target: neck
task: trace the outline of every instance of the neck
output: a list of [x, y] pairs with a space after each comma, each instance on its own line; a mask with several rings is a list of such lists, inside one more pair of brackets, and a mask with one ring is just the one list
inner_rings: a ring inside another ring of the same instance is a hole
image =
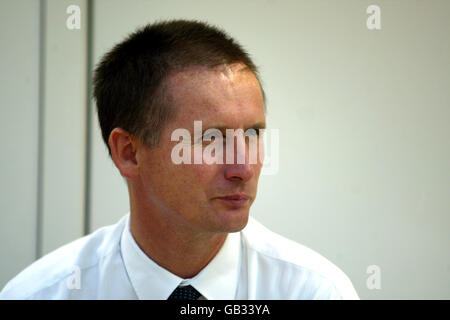
[[227, 233], [222, 233], [200, 232], [181, 223], [169, 215], [157, 214], [157, 210], [153, 209], [145, 209], [134, 206], [131, 202], [130, 225], [131, 232], [136, 242], [144, 253], [155, 262], [162, 267], [174, 274], [184, 279], [191, 278], [198, 274], [215, 256], [221, 248], [227, 237]]

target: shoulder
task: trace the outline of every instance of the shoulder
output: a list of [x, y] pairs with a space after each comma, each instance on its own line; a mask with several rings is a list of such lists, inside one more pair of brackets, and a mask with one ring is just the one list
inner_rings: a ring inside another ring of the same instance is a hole
[[47, 254], [33, 263], [8, 282], [0, 293], [0, 299], [51, 299], [66, 298], [67, 292], [69, 285], [66, 284], [76, 272], [85, 274], [94, 270], [109, 256], [113, 254], [119, 250], [119, 243], [121, 235], [127, 216], [124, 216], [117, 224], [100, 228], [93, 233], [69, 243]]
[[[359, 299], [350, 280], [344, 272], [326, 258], [315, 251], [307, 247], [271, 231], [255, 219], [251, 217], [247, 226], [242, 232], [243, 240], [245, 242], [248, 258], [254, 260], [248, 262], [254, 265], [264, 265], [263, 272], [270, 273], [270, 277], [278, 277], [284, 281], [289, 282], [289, 286], [297, 282], [299, 290], [298, 294], [303, 296], [306, 292], [310, 298], [339, 299]], [[295, 288], [289, 287], [290, 294], [294, 294]]]

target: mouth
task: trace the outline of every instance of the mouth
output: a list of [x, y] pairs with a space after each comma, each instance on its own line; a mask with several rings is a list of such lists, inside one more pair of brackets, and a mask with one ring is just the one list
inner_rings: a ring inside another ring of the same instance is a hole
[[214, 198], [214, 200], [218, 200], [223, 203], [229, 206], [234, 207], [242, 207], [246, 205], [247, 205], [250, 200], [250, 196], [247, 195], [243, 193], [239, 193], [235, 194], [227, 195], [226, 196]]

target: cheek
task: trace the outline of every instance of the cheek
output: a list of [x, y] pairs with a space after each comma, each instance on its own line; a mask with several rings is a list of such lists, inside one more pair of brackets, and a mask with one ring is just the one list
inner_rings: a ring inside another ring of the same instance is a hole
[[193, 199], [203, 202], [210, 197], [215, 195], [218, 183], [219, 185], [222, 166], [217, 164], [193, 164], [193, 158], [191, 164], [175, 164], [171, 159], [171, 155], [172, 149], [168, 148], [160, 152], [154, 153], [145, 159], [145, 181], [147, 192], [157, 194], [158, 198], [177, 207], [195, 205]]
[[177, 165], [171, 164], [172, 168], [169, 170], [168, 179], [174, 179], [171, 184], [173, 189], [188, 196], [194, 194], [198, 197], [202, 198], [202, 194], [208, 195], [209, 190], [211, 189], [221, 169], [217, 165], [195, 164], [183, 164]]
[[192, 178], [191, 184], [197, 185], [202, 188], [206, 191], [210, 189], [214, 184], [220, 172], [220, 166], [216, 164], [207, 165], [209, 164], [196, 164], [188, 165], [188, 168], [186, 168]]

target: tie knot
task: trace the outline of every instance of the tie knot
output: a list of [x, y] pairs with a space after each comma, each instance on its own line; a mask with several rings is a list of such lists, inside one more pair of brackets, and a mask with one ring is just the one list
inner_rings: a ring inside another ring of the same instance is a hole
[[175, 289], [169, 297], [168, 300], [197, 300], [201, 295], [197, 290], [190, 285], [186, 286], [180, 286]]

